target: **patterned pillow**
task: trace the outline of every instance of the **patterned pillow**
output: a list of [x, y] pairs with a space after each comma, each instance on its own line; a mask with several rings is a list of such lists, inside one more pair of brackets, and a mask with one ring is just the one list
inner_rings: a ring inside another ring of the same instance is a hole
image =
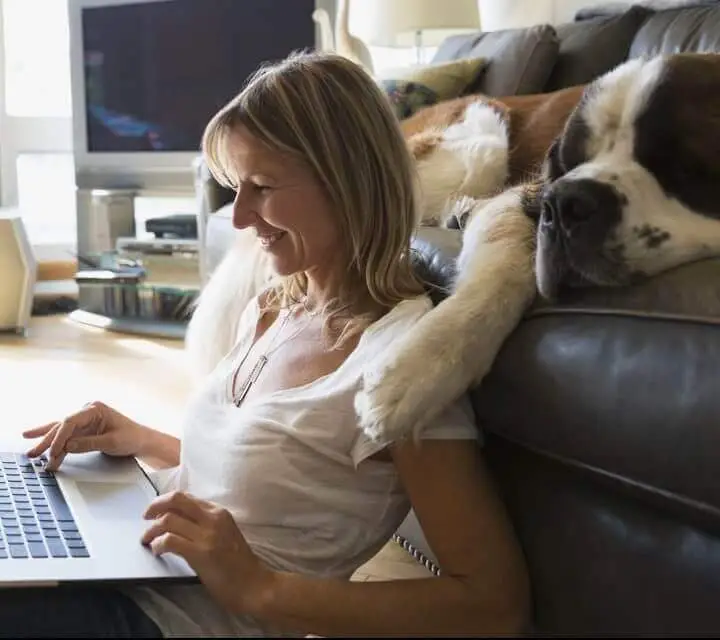
[[439, 101], [438, 94], [428, 87], [417, 82], [401, 80], [382, 80], [380, 84], [394, 108], [397, 117], [401, 120], [410, 116], [423, 107], [435, 104]]
[[385, 70], [375, 76], [376, 81], [386, 93], [394, 107], [399, 118], [406, 118], [421, 108], [430, 105], [462, 95], [467, 87], [472, 84], [487, 66], [487, 61], [483, 58], [467, 58], [444, 63]]

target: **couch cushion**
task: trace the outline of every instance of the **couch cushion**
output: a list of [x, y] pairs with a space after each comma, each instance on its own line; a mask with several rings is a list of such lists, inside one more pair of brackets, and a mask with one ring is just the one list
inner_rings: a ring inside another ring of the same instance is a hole
[[558, 54], [559, 42], [553, 26], [547, 25], [539, 25], [522, 29], [511, 29], [465, 35], [452, 36], [443, 41], [432, 62], [436, 63], [463, 58], [484, 58], [488, 60], [488, 67], [475, 84], [467, 88], [467, 93], [482, 93], [493, 96], [502, 96], [539, 93], [543, 91]]
[[641, 7], [634, 6], [619, 15], [601, 16], [580, 21], [562, 24], [555, 27], [560, 42], [558, 57], [547, 84], [547, 90], [552, 91], [566, 87], [588, 83], [625, 61], [638, 29], [652, 12]]
[[660, 11], [650, 16], [639, 30], [631, 47], [629, 58], [675, 53], [679, 51], [696, 52], [720, 52], [720, 7], [716, 1], [712, 3], [681, 9]]

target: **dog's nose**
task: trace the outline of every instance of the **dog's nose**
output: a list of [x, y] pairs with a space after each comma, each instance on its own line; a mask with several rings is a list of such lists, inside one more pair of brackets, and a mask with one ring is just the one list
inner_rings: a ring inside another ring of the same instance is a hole
[[557, 181], [545, 195], [543, 201], [543, 212], [541, 222], [549, 224], [553, 230], [560, 228], [567, 233], [571, 232], [579, 227], [584, 226], [590, 221], [603, 226], [619, 222], [621, 215], [621, 195], [610, 185], [588, 179]]

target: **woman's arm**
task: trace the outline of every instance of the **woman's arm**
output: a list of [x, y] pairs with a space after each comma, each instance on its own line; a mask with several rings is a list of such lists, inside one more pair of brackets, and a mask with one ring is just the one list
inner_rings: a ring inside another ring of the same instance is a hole
[[161, 469], [173, 467], [179, 465], [180, 459], [181, 441], [176, 437], [149, 427], [142, 425], [138, 425], [139, 443], [137, 457], [145, 464], [154, 469]]
[[418, 446], [409, 441], [392, 447], [391, 453], [424, 532], [442, 567], [442, 576], [424, 579], [358, 583], [281, 573], [270, 573], [255, 602], [245, 604], [250, 614], [281, 628], [328, 636], [357, 635], [497, 635], [523, 632], [529, 617], [529, 585], [522, 554], [501, 502], [494, 490], [475, 441], [423, 440]]

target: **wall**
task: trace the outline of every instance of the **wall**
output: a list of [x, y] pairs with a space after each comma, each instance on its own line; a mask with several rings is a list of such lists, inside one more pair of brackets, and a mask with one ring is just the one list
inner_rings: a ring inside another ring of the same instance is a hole
[[[599, 0], [478, 0], [483, 31], [488, 31], [509, 28], [520, 28], [542, 23], [556, 24], [571, 21], [579, 9], [603, 3]], [[616, 0], [613, 4], [632, 4], [631, 0], [624, 0], [620, 2]]]

